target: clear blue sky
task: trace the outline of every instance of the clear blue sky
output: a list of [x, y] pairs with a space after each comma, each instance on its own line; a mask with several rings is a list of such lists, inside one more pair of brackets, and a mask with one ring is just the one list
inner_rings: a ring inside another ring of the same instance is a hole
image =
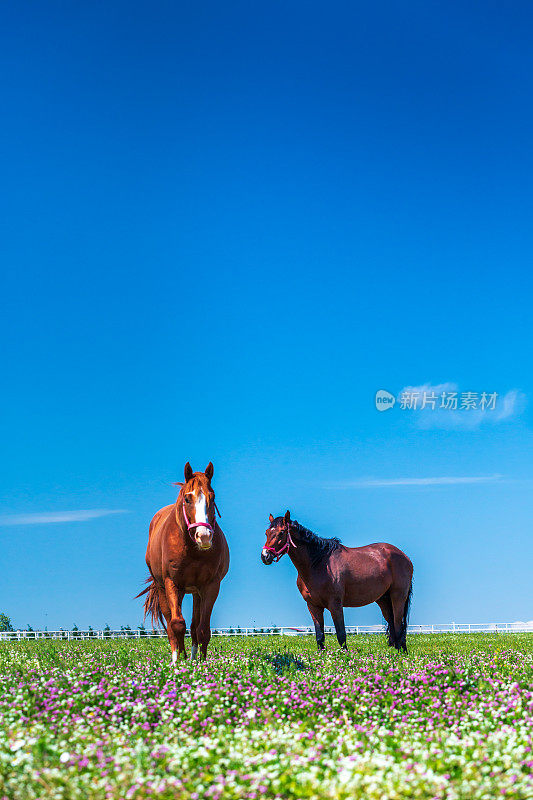
[[[268, 569], [259, 560], [268, 514], [291, 513], [321, 535], [340, 535], [347, 545], [387, 540], [406, 550], [415, 564], [414, 622], [532, 620], [532, 291], [533, 65], [530, 3], [393, 3], [144, 3], [128, 2], [5, 2], [1, 38], [2, 281], [1, 554], [0, 606], [19, 627], [138, 624], [147, 530], [153, 512], [173, 500], [187, 459], [197, 470], [214, 461], [214, 485], [233, 559], [212, 619], [215, 624], [308, 623], [308, 612], [295, 586], [296, 573], [288, 558]], [[375, 409], [375, 391], [450, 384], [462, 391], [496, 391], [508, 404], [491, 416]], [[380, 621], [376, 605], [346, 612], [347, 623]]]

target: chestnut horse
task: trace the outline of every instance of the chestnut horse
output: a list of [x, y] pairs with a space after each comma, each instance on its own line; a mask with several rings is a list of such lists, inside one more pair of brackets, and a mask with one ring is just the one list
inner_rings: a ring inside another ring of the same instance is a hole
[[388, 645], [407, 652], [406, 641], [408, 617], [411, 599], [413, 567], [409, 558], [400, 550], [391, 544], [377, 543], [361, 547], [345, 547], [337, 538], [329, 539], [320, 537], [290, 518], [288, 510], [284, 517], [269, 516], [270, 525], [266, 532], [267, 541], [261, 555], [264, 564], [269, 565], [287, 553], [298, 571], [297, 586], [306, 602], [314, 623], [318, 648], [324, 650], [324, 609], [330, 610], [340, 647], [347, 650], [343, 608], [364, 606], [374, 602], [378, 604], [387, 623]]
[[174, 664], [181, 653], [186, 659], [185, 640], [186, 626], [181, 608], [184, 594], [193, 594], [193, 608], [190, 632], [192, 641], [191, 659], [196, 659], [199, 644], [204, 659], [211, 636], [210, 625], [211, 612], [219, 592], [221, 582], [229, 569], [229, 551], [226, 539], [215, 518], [215, 495], [211, 485], [213, 466], [211, 461], [204, 472], [194, 472], [187, 461], [184, 472], [185, 482], [178, 484], [181, 488], [176, 502], [159, 510], [150, 523], [146, 560], [150, 575], [147, 588], [136, 597], [148, 593], [144, 605], [145, 615], [150, 614], [153, 622], [159, 622], [166, 627]]

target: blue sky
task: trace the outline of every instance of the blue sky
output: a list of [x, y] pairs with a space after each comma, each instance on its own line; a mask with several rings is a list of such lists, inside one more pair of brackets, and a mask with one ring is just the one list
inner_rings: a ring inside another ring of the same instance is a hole
[[[233, 559], [212, 619], [215, 625], [308, 623], [308, 612], [295, 586], [296, 572], [287, 558], [269, 569], [259, 561], [268, 514], [291, 513], [322, 536], [341, 535], [347, 545], [390, 540], [410, 554], [415, 566], [414, 622], [532, 620], [532, 343], [531, 316], [533, 75], [530, 4], [390, 3], [282, 3], [11, 3], [3, 7], [2, 47], [1, 214], [3, 380], [0, 542], [3, 560], [0, 606], [19, 627], [138, 624], [147, 530], [153, 512], [173, 500], [187, 459], [196, 470], [215, 463], [214, 485]], [[498, 392], [500, 403], [494, 413], [393, 409], [377, 413], [375, 391], [444, 386], [451, 391]], [[380, 622], [376, 605], [346, 612], [348, 624]]]

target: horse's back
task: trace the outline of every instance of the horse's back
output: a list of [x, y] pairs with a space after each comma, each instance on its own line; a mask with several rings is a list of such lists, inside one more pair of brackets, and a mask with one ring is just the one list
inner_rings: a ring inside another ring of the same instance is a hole
[[400, 549], [396, 546], [385, 542], [380, 542], [368, 546], [375, 548], [386, 558], [395, 570], [401, 569], [404, 572], [412, 574], [413, 572], [413, 566], [409, 557]]
[[376, 557], [382, 559], [389, 559], [405, 561], [411, 563], [409, 558], [404, 552], [394, 545], [386, 542], [376, 542], [370, 544], [357, 547], [344, 547], [343, 549], [350, 555], [365, 557]]
[[346, 560], [349, 568], [364, 571], [369, 570], [372, 572], [379, 570], [407, 573], [412, 573], [413, 569], [412, 563], [407, 555], [396, 546], [386, 542], [377, 542], [366, 545], [352, 548], [350, 547], [344, 548], [346, 553]]
[[146, 554], [146, 563], [153, 576], [155, 568], [157, 571], [157, 565], [161, 558], [163, 543], [162, 541], [165, 529], [175, 506], [172, 504], [159, 509], [153, 517], [149, 526], [149, 537]]
[[344, 547], [334, 552], [330, 558], [332, 562], [330, 571], [336, 585], [342, 593], [345, 606], [361, 606], [373, 602], [385, 593], [392, 586], [398, 583], [410, 583], [413, 568], [410, 560], [397, 546], [384, 542], [377, 542], [359, 547]]

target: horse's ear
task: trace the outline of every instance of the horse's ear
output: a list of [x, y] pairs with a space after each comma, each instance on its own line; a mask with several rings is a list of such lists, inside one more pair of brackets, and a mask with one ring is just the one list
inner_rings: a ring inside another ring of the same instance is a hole
[[191, 480], [194, 474], [191, 466], [189, 462], [187, 462], [184, 469], [184, 473], [185, 481], [187, 482]]
[[274, 518], [272, 514], [270, 512], [269, 517], [269, 521], [271, 524], [274, 520]]
[[290, 522], [290, 512], [291, 511], [287, 510], [284, 518], [287, 523]]
[[213, 477], [214, 469], [212, 462], [211, 463], [210, 461], [205, 470], [205, 474], [208, 480], [211, 481], [212, 477]]

